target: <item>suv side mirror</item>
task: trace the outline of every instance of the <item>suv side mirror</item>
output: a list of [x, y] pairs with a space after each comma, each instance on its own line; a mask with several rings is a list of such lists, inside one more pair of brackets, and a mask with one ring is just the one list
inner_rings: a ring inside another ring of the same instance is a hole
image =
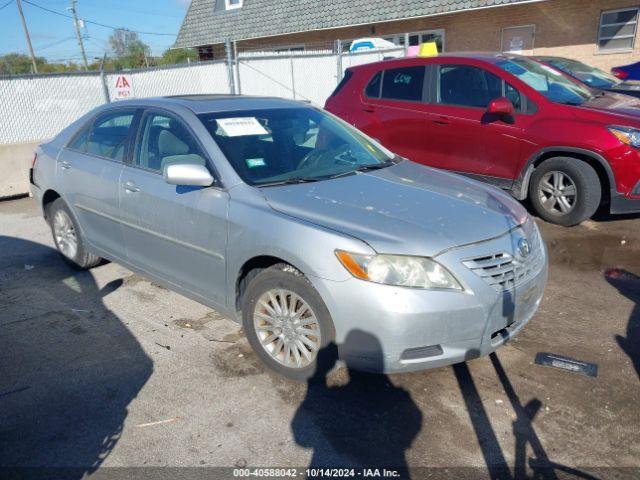
[[163, 171], [163, 177], [168, 184], [183, 186], [196, 186], [207, 187], [213, 185], [214, 179], [207, 168], [203, 165], [195, 164], [182, 164], [178, 163], [166, 165]]
[[512, 103], [508, 98], [504, 97], [500, 97], [490, 101], [487, 109], [487, 113], [499, 116], [513, 116], [515, 113], [515, 109]]

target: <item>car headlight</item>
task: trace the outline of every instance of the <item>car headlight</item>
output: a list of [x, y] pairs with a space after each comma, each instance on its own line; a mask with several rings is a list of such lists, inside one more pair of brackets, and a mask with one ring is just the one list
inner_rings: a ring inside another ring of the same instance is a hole
[[640, 148], [640, 130], [634, 128], [621, 126], [609, 126], [608, 129], [616, 138], [625, 144], [633, 147]]
[[342, 264], [354, 277], [376, 283], [390, 285], [407, 287], [462, 290], [462, 286], [448, 270], [436, 261], [422, 257], [380, 254], [376, 255], [365, 255], [352, 253], [336, 249], [336, 255]]

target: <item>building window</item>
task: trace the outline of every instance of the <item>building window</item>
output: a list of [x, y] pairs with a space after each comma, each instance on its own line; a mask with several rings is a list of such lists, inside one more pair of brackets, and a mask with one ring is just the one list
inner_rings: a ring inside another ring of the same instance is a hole
[[[409, 40], [409, 46], [414, 46], [429, 42], [435, 42], [439, 53], [444, 52], [445, 46], [445, 29], [435, 29], [433, 30], [429, 30], [418, 32], [413, 32], [408, 34]], [[397, 34], [395, 35], [385, 36], [384, 39], [392, 42], [400, 46], [404, 46], [405, 42], [405, 34]]]
[[228, 10], [237, 9], [242, 7], [243, 5], [243, 0], [225, 0], [225, 9]]
[[632, 8], [630, 9], [624, 9], [605, 11], [601, 13], [600, 23], [598, 33], [598, 50], [602, 52], [627, 51], [633, 49], [637, 26], [638, 16], [638, 8]]

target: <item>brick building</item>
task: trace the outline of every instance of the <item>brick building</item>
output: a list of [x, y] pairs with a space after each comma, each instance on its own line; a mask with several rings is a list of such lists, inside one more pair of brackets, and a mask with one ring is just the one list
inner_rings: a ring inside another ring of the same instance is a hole
[[332, 48], [334, 41], [373, 36], [386, 38], [400, 45], [436, 41], [441, 51], [449, 52], [472, 51], [507, 51], [528, 54], [566, 56], [604, 69], [640, 60], [637, 23], [640, 0], [331, 0], [192, 0], [176, 42], [176, 47], [196, 47], [202, 59], [218, 58], [224, 55], [225, 39], [236, 41], [239, 50], [303, 50]]

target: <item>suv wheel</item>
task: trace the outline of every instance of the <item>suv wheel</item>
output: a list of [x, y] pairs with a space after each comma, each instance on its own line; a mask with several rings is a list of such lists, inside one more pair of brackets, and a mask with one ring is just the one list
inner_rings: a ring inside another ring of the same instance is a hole
[[56, 246], [66, 263], [77, 269], [89, 269], [99, 264], [102, 259], [86, 250], [82, 236], [73, 216], [68, 207], [62, 199], [58, 198], [46, 207], [47, 216], [52, 232], [54, 241]]
[[532, 204], [539, 216], [549, 222], [565, 226], [571, 226], [576, 225], [589, 218], [596, 212], [601, 200], [601, 185], [597, 174], [591, 166], [584, 162], [573, 158], [557, 157], [544, 162], [533, 172], [529, 190], [529, 197]]
[[[250, 344], [263, 363], [276, 372], [289, 378], [300, 381], [310, 379], [316, 372], [319, 352], [333, 341], [335, 334], [330, 314], [318, 292], [302, 274], [289, 265], [279, 264], [262, 271], [252, 278], [243, 297], [242, 306], [243, 326]], [[323, 362], [332, 360], [321, 354]]]

